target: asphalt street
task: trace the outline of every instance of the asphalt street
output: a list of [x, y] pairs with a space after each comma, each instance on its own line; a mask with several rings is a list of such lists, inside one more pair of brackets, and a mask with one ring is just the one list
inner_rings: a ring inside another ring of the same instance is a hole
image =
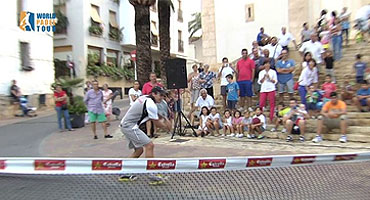
[[[44, 117], [37, 118], [16, 123], [7, 125], [0, 127], [0, 157], [6, 157], [11, 156], [24, 157], [41, 156], [39, 149], [41, 143], [45, 138], [58, 130], [57, 120], [56, 113], [55, 113], [48, 116]], [[128, 98], [124, 100], [117, 101], [113, 104], [121, 108], [130, 104], [129, 103]]]

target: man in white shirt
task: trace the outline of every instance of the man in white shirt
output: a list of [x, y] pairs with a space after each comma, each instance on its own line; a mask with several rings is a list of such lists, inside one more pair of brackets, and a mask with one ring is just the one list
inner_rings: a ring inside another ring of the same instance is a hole
[[282, 47], [283, 51], [284, 50], [290, 51], [289, 50], [288, 46], [290, 42], [291, 40], [295, 46], [296, 49], [298, 49], [297, 46], [294, 36], [291, 33], [287, 32], [286, 31], [286, 27], [282, 27], [282, 32], [280, 36], [279, 37], [279, 43]]
[[203, 88], [203, 89], [200, 90], [200, 95], [197, 100], [194, 107], [190, 112], [188, 116], [189, 117], [191, 118], [191, 124], [193, 124], [194, 120], [194, 115], [193, 116], [194, 111], [198, 109], [198, 110], [195, 114], [198, 118], [199, 117], [201, 110], [201, 108], [205, 106], [209, 109], [214, 106], [214, 100], [211, 96], [207, 94], [207, 90]]
[[324, 50], [321, 43], [318, 41], [318, 37], [316, 33], [313, 33], [311, 36], [311, 40], [303, 43], [299, 51], [300, 52], [302, 57], [303, 57], [306, 52], [310, 52], [317, 63], [317, 64], [321, 64], [324, 51]]
[[226, 107], [226, 100], [227, 94], [226, 87], [228, 83], [226, 76], [230, 74], [233, 75], [235, 71], [235, 70], [229, 62], [228, 64], [228, 58], [224, 57], [222, 60], [223, 65], [222, 66], [219, 70], [217, 77], [220, 78], [221, 82], [220, 84], [221, 88], [221, 95], [223, 98], [223, 106]]
[[276, 37], [272, 37], [271, 42], [271, 43], [267, 45], [262, 49], [268, 49], [270, 53], [269, 55], [269, 59], [270, 58], [278, 59], [280, 55], [282, 50], [283, 50], [280, 44], [278, 44], [277, 39]]

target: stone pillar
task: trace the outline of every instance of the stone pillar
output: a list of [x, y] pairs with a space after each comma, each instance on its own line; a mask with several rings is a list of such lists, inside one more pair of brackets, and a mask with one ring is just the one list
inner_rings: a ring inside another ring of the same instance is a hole
[[[296, 39], [297, 43], [301, 43], [301, 37], [300, 33], [303, 28], [303, 26], [302, 26], [304, 22], [309, 22], [309, 1], [305, 0], [289, 0], [288, 3], [288, 14], [289, 28], [289, 32], [293, 34]], [[313, 24], [309, 24], [310, 26]]]
[[203, 60], [200, 61], [205, 64], [209, 64], [211, 70], [215, 70], [217, 67], [217, 56], [216, 45], [217, 47], [216, 38], [215, 16], [215, 4], [214, 0], [202, 0], [202, 11], [201, 15], [202, 21], [202, 43], [203, 47], [202, 51], [203, 55]]

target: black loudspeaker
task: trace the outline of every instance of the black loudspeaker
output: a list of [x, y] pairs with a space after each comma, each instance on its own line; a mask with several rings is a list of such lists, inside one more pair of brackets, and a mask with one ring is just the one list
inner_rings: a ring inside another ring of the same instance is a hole
[[177, 58], [175, 59], [170, 59], [166, 61], [166, 66], [165, 64], [166, 69], [167, 87], [169, 89], [176, 89], [187, 88], [187, 78], [186, 61], [185, 59]]

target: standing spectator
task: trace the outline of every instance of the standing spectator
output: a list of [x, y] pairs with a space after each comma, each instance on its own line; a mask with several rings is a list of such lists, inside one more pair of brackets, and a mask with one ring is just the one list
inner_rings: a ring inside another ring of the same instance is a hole
[[334, 59], [332, 53], [332, 51], [330, 50], [326, 50], [324, 54], [324, 59], [326, 70], [326, 74], [331, 76], [333, 80], [334, 83], [336, 83], [336, 81], [334, 71]]
[[335, 19], [333, 25], [332, 25], [330, 30], [332, 38], [332, 48], [334, 52], [334, 60], [337, 61], [341, 59], [342, 55], [342, 30], [339, 19]]
[[278, 40], [279, 38], [279, 43], [281, 46], [283, 50], [285, 50], [289, 51], [289, 47], [288, 47], [291, 40], [295, 46], [296, 49], [298, 49], [297, 46], [295, 39], [291, 33], [287, 32], [286, 31], [286, 27], [282, 27], [281, 32], [282, 30], [282, 32], [279, 37]]
[[188, 116], [191, 120], [191, 124], [195, 123], [194, 122], [194, 116], [192, 115], [196, 109], [199, 109], [199, 112], [196, 113], [196, 116], [199, 117], [200, 115], [200, 108], [207, 107], [209, 109], [214, 106], [214, 100], [211, 96], [207, 94], [207, 90], [205, 89], [201, 89], [200, 91], [200, 95], [197, 100], [194, 107], [193, 108], [190, 112]]
[[22, 116], [17, 114], [16, 114], [19, 109], [19, 99], [21, 96], [22, 95], [20, 89], [17, 85], [16, 79], [11, 81], [12, 83], [10, 89], [11, 103], [13, 107], [13, 115], [16, 116]]
[[259, 55], [262, 57], [264, 56], [263, 53], [263, 49], [259, 46], [257, 41], [253, 41], [252, 43], [252, 47], [251, 51], [252, 53], [248, 56], [252, 59], [254, 59], [254, 55], [255, 55], [253, 52], [254, 49], [256, 49]]
[[227, 108], [233, 111], [235, 111], [237, 102], [239, 97], [240, 93], [239, 85], [233, 80], [233, 75], [230, 74], [226, 76], [228, 83], [226, 90], [227, 90]]
[[[332, 84], [332, 79], [330, 75], [326, 75], [325, 79], [325, 83], [322, 86], [321, 90], [324, 91], [323, 97], [326, 98], [326, 99], [330, 99], [330, 95], [331, 93], [336, 91], [336, 89], [337, 89], [335, 84], [333, 82]], [[325, 103], [325, 99], [324, 100]]]
[[163, 88], [163, 85], [161, 83], [157, 82], [157, 77], [155, 73], [153, 72], [151, 72], [149, 76], [149, 79], [150, 81], [144, 84], [142, 89], [142, 93], [143, 95], [147, 95], [151, 94], [151, 91], [153, 87], [158, 86], [162, 88]]
[[200, 77], [199, 83], [200, 81], [201, 85], [201, 89], [202, 88], [206, 89], [208, 94], [214, 98], [213, 86], [216, 75], [213, 71], [209, 71], [209, 67], [211, 67], [207, 64], [205, 64], [204, 67], [204, 71], [200, 73], [199, 77]]
[[298, 89], [300, 97], [302, 103], [307, 107], [306, 100], [306, 96], [308, 89], [309, 86], [313, 84], [317, 84], [318, 82], [318, 75], [316, 65], [316, 61], [313, 59], [312, 58], [309, 62], [309, 66], [303, 69], [298, 80], [299, 87]]
[[269, 58], [271, 58], [275, 59], [275, 60], [280, 58], [281, 51], [283, 50], [283, 49], [280, 44], [279, 45], [276, 37], [272, 37], [270, 44], [266, 45], [264, 48], [264, 49], [268, 49], [270, 53]]
[[[270, 55], [270, 51], [267, 49], [265, 49], [263, 50], [264, 58], [261, 65], [260, 66], [260, 70], [261, 68], [260, 72], [263, 68], [264, 70], [263, 66], [263, 62], [264, 62], [266, 58], [270, 58], [269, 55]], [[275, 66], [275, 59], [269, 59], [270, 61], [270, 68], [276, 71]], [[257, 76], [257, 80], [258, 78], [258, 74], [256, 74]]]
[[263, 112], [264, 106], [265, 108], [266, 101], [268, 98], [270, 105], [270, 119], [271, 123], [273, 121], [275, 105], [275, 94], [276, 88], [275, 86], [277, 82], [277, 76], [276, 71], [270, 69], [270, 63], [269, 59], [265, 59], [264, 66], [266, 68], [259, 73], [258, 83], [261, 84], [260, 103], [260, 107]]
[[328, 25], [324, 25], [326, 26], [323, 26], [322, 30], [319, 35], [321, 44], [322, 44], [324, 50], [329, 49], [330, 45], [331, 35], [331, 33], [329, 29]]
[[299, 137], [300, 142], [304, 142], [305, 140], [304, 133], [305, 135], [305, 129], [306, 123], [305, 118], [309, 118], [309, 116], [307, 112], [304, 108], [299, 108], [297, 105], [297, 100], [293, 98], [291, 99], [290, 100], [290, 108], [291, 108], [288, 114], [285, 117], [284, 115], [285, 120], [286, 118], [285, 127], [288, 133], [288, 135], [286, 139], [287, 142], [291, 142], [293, 140], [292, 133], [294, 125], [298, 126], [300, 131], [300, 139]]
[[85, 83], [84, 92], [86, 95], [86, 92], [90, 90], [90, 89], [94, 89], [93, 88], [91, 81], [86, 81]]
[[188, 76], [188, 82], [190, 90], [190, 101], [191, 109], [193, 109], [195, 103], [199, 96], [200, 90], [201, 89], [199, 81], [199, 74], [197, 65], [193, 65], [192, 67], [193, 71]]
[[340, 128], [341, 133], [342, 135], [339, 140], [339, 141], [343, 143], [347, 142], [346, 132], [347, 130], [347, 120], [346, 113], [347, 115], [346, 105], [344, 101], [338, 100], [337, 93], [333, 91], [330, 95], [331, 100], [324, 105], [321, 111], [321, 115], [318, 119], [317, 135], [316, 136], [312, 141], [312, 142], [317, 143], [322, 141], [322, 133], [323, 125], [324, 125], [329, 129]]
[[307, 22], [306, 21], [303, 25], [303, 30], [301, 32], [301, 43], [303, 43], [310, 40], [310, 37], [312, 33], [312, 30], [309, 30], [309, 27]]
[[318, 40], [318, 38], [317, 34], [312, 34], [311, 36], [311, 40], [306, 42], [302, 44], [301, 48], [299, 50], [302, 56], [307, 52], [310, 52], [313, 58], [318, 63], [316, 64], [321, 64], [322, 62], [322, 55], [324, 52], [322, 45]]
[[253, 93], [252, 88], [252, 82], [254, 78], [255, 69], [255, 65], [254, 61], [249, 58], [247, 49], [242, 49], [242, 59], [240, 59], [237, 63], [236, 72], [237, 70], [237, 79], [240, 89], [240, 97], [241, 97], [240, 101], [240, 105], [242, 109], [244, 109], [245, 103], [245, 99], [247, 99], [247, 108], [251, 107]]
[[257, 36], [257, 41], [259, 45], [260, 46], [264, 46], [265, 44], [265, 40], [270, 37], [268, 35], [264, 33], [264, 28], [262, 27], [261, 26], [260, 31]]
[[278, 77], [279, 95], [279, 101], [283, 103], [284, 99], [285, 88], [286, 86], [287, 90], [290, 99], [293, 98], [294, 89], [292, 88], [294, 87], [293, 72], [295, 68], [295, 64], [294, 60], [290, 59], [288, 59], [288, 52], [287, 50], [283, 50], [281, 54], [282, 54], [282, 59], [277, 62], [276, 65], [276, 69], [278, 73]]
[[85, 94], [84, 101], [87, 106], [88, 110], [89, 120], [92, 124], [92, 130], [94, 135], [94, 139], [98, 139], [96, 132], [96, 122], [97, 122], [101, 123], [104, 131], [105, 138], [111, 138], [114, 136], [109, 135], [107, 130], [106, 121], [106, 117], [104, 113], [103, 102], [103, 94], [101, 90], [99, 89], [99, 85], [98, 81], [94, 80], [93, 82], [92, 80], [93, 89], [91, 89]]
[[54, 91], [55, 109], [57, 113], [58, 125], [60, 132], [63, 132], [64, 130], [62, 123], [62, 113], [63, 115], [65, 120], [64, 120], [66, 124], [65, 125], [69, 131], [74, 131], [74, 129], [72, 129], [71, 122], [70, 120], [67, 102], [67, 95], [65, 91], [63, 91], [61, 85], [57, 84], [56, 86], [56, 90]]
[[366, 69], [367, 69], [367, 65], [366, 63], [361, 61], [362, 54], [361, 56], [361, 54], [357, 54], [356, 57], [356, 61], [358, 61], [354, 64], [354, 68], [356, 72], [356, 82], [358, 83], [362, 83], [364, 81], [364, 77]]
[[336, 11], [332, 11], [331, 13], [331, 17], [329, 21], [329, 26], [332, 26], [334, 24], [335, 20], [339, 19], [337, 18], [337, 14]]
[[142, 93], [140, 89], [139, 90], [140, 86], [139, 81], [135, 80], [133, 86], [133, 88], [130, 88], [129, 92], [128, 93], [130, 101], [130, 107], [142, 94]]
[[370, 111], [370, 89], [367, 82], [365, 81], [361, 84], [361, 88], [357, 91], [357, 93], [356, 97], [353, 98], [353, 101], [358, 109], [362, 112], [367, 112], [361, 107], [368, 107], [369, 110], [367, 111]]
[[342, 10], [342, 12], [339, 17], [340, 21], [341, 21], [341, 25], [343, 34], [345, 34], [345, 37], [346, 45], [348, 45], [349, 33], [350, 24], [349, 20], [350, 16], [350, 12], [347, 12], [348, 8], [346, 7], [345, 6]]
[[312, 58], [312, 56], [311, 52], [306, 52], [304, 55], [304, 56], [302, 64], [302, 70], [307, 67], [309, 62]]
[[109, 126], [110, 126], [110, 118], [112, 114], [112, 104], [113, 92], [108, 88], [108, 84], [104, 84], [103, 87], [102, 94], [103, 92], [103, 105], [105, 114], [107, 118], [107, 122], [106, 125]]
[[226, 106], [227, 91], [226, 87], [228, 84], [229, 83], [226, 77], [230, 74], [233, 75], [235, 71], [235, 70], [228, 62], [228, 57], [227, 59], [226, 57], [222, 59], [222, 62], [223, 64], [219, 70], [217, 78], [218, 76], [221, 80], [221, 96], [223, 97], [223, 101], [222, 101], [224, 109]]
[[[258, 75], [260, 71], [264, 69], [263, 63], [265, 59], [265, 57], [260, 56], [258, 49], [254, 48], [252, 50], [253, 58], [252, 58], [255, 63], [255, 70], [253, 84], [254, 94], [256, 94], [258, 99], [259, 99], [260, 89], [260, 85], [256, 82], [258, 82]], [[269, 50], [264, 50], [267, 51]]]
[[318, 19], [317, 25], [318, 29], [318, 33], [322, 32], [321, 31], [321, 27], [327, 25], [328, 21], [327, 20], [326, 14], [327, 16], [327, 9], [326, 11], [325, 9], [321, 11], [319, 21]]

